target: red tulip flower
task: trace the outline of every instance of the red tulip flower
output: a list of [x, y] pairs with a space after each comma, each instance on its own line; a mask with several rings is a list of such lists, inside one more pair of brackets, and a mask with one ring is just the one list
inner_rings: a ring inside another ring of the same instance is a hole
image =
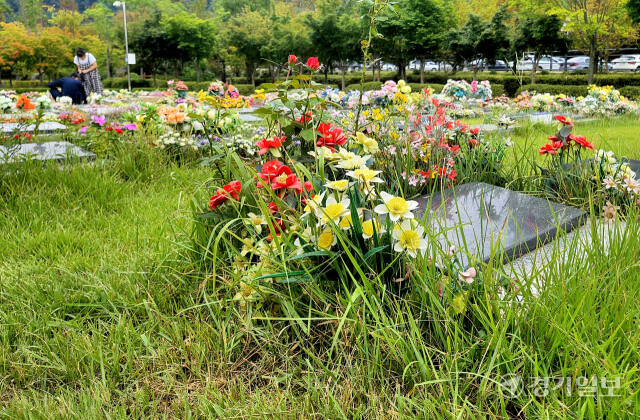
[[298, 59], [295, 55], [291, 54], [288, 58], [288, 64], [291, 66], [295, 65], [297, 63]]

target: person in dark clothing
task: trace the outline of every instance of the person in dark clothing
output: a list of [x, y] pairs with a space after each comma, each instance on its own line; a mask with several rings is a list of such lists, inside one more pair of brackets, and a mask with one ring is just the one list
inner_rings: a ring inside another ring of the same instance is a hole
[[56, 100], [60, 97], [66, 96], [72, 99], [73, 104], [86, 104], [87, 100], [85, 90], [82, 83], [79, 79], [79, 75], [77, 73], [73, 73], [70, 77], [62, 78], [48, 84], [53, 99]]

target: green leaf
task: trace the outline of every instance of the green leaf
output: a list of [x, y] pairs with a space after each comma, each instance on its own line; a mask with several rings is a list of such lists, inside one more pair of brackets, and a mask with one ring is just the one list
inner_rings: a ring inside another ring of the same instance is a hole
[[369, 259], [371, 257], [389, 247], [386, 245], [382, 246], [380, 246], [372, 249], [366, 253], [364, 257], [365, 261]]
[[292, 261], [306, 258], [315, 257], [326, 256], [330, 256], [328, 255], [330, 254], [325, 251], [312, 251], [306, 253], [294, 256], [295, 257], [288, 258], [288, 261]]
[[459, 293], [453, 298], [452, 303], [452, 307], [456, 314], [460, 314], [464, 312], [465, 312], [466, 308], [465, 298], [463, 294]]
[[308, 141], [314, 141], [315, 139], [315, 133], [313, 129], [305, 129], [300, 132], [300, 136], [304, 139]]

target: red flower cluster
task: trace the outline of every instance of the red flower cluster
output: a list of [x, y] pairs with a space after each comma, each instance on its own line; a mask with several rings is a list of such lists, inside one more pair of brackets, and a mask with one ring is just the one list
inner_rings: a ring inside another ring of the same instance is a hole
[[314, 70], [314, 71], [318, 69], [320, 64], [318, 58], [316, 57], [309, 57], [306, 64], [309, 69]]
[[318, 139], [316, 143], [317, 146], [320, 147], [324, 146], [334, 151], [336, 146], [341, 146], [345, 144], [347, 140], [346, 136], [343, 134], [343, 130], [341, 128], [335, 127], [330, 123], [323, 122], [319, 124], [317, 131], [322, 135]]
[[[280, 192], [284, 194], [290, 188], [299, 194], [303, 192], [303, 189], [309, 191], [313, 189], [313, 185], [309, 182], [304, 182], [304, 186], [298, 178], [296, 174], [293, 174], [290, 168], [281, 162], [276, 160], [266, 162], [263, 166], [262, 171], [258, 175], [265, 183], [270, 185], [273, 190], [281, 190]], [[257, 185], [258, 189], [263, 187], [263, 182], [258, 181]]]
[[32, 134], [28, 133], [23, 133], [14, 135], [14, 139], [21, 139], [19, 138], [23, 137], [28, 140], [30, 140], [33, 136]]
[[242, 186], [240, 181], [232, 181], [221, 188], [217, 190], [216, 194], [211, 197], [209, 201], [209, 209], [213, 210], [225, 202], [231, 197], [237, 200], [241, 191]]
[[286, 137], [279, 137], [275, 136], [271, 139], [263, 139], [256, 142], [256, 146], [260, 148], [258, 152], [259, 155], [262, 155], [268, 152], [272, 148], [276, 149], [282, 146], [282, 144], [286, 139]]
[[119, 134], [123, 134], [123, 130], [122, 129], [118, 127], [109, 126], [105, 128], [105, 131], [109, 132], [114, 131]]
[[423, 177], [427, 179], [431, 178], [435, 174], [441, 178], [447, 178], [453, 181], [457, 178], [457, 174], [454, 168], [445, 167], [441, 167], [434, 165], [432, 169], [425, 171], [421, 170], [417, 172]]
[[557, 136], [552, 136], [548, 138], [549, 143], [540, 148], [539, 152], [541, 155], [548, 154], [554, 155], [558, 153], [564, 149], [568, 149], [571, 145], [572, 142], [581, 147], [593, 150], [593, 146], [584, 136], [569, 134], [566, 138], [565, 142], [560, 141]]

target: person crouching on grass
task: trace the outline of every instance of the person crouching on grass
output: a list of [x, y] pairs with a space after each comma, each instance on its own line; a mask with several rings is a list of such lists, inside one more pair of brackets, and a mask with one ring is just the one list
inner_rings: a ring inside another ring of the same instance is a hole
[[50, 90], [50, 94], [56, 102], [58, 98], [66, 96], [72, 99], [72, 103], [75, 105], [87, 103], [87, 97], [84, 86], [80, 81], [78, 73], [74, 73], [67, 77], [59, 79], [48, 84]]
[[76, 57], [74, 57], [74, 63], [77, 67], [78, 72], [85, 90], [86, 96], [89, 97], [92, 91], [93, 92], [102, 96], [103, 88], [100, 75], [98, 71], [96, 58], [92, 54], [87, 52], [82, 48], [77, 48]]

